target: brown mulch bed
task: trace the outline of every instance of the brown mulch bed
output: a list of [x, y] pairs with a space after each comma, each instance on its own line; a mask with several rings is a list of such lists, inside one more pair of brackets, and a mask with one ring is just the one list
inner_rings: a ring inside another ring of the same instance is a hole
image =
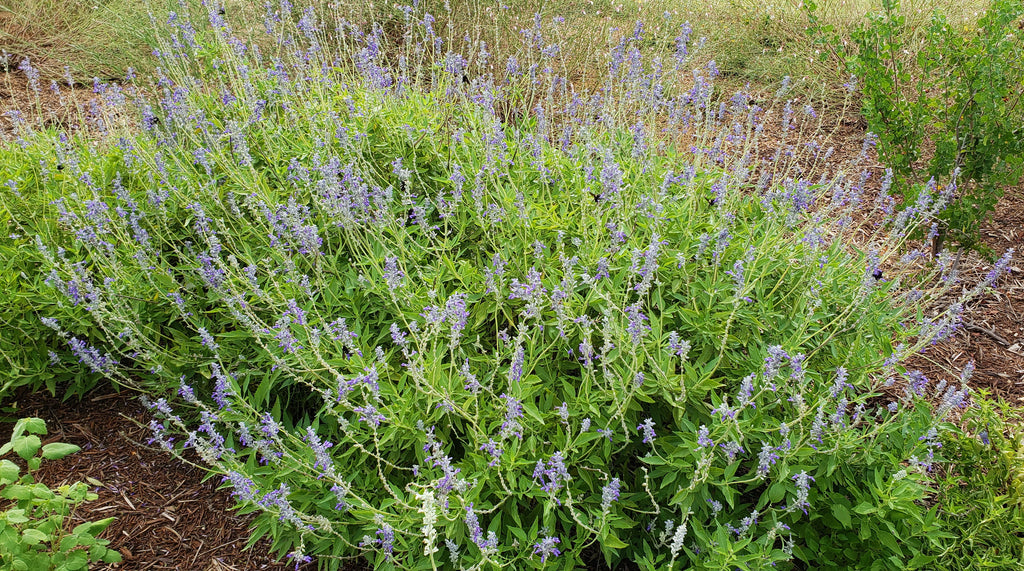
[[[953, 338], [930, 349], [912, 361], [913, 366], [922, 370], [931, 379], [936, 380], [944, 378], [950, 381], [957, 379], [961, 370], [971, 360], [975, 361], [976, 370], [969, 385], [974, 389], [981, 389], [1018, 407], [1024, 407], [1024, 270], [1024, 185], [1007, 188], [992, 218], [982, 229], [983, 241], [999, 255], [1012, 247], [1016, 249], [1010, 273], [1003, 278], [992, 293], [980, 297], [964, 309], [964, 326]], [[966, 256], [961, 267], [964, 284], [977, 283], [991, 268], [991, 264], [975, 256]]]
[[[11, 54], [6, 70], [0, 69], [0, 136], [9, 136], [16, 135], [13, 119], [5, 114], [17, 110], [33, 129], [37, 127], [36, 117], [40, 117], [43, 126], [72, 129], [79, 123], [78, 119], [86, 115], [88, 101], [96, 96], [92, 91], [92, 83], [77, 82], [69, 86], [64, 78], [46, 77], [38, 81], [38, 94], [32, 90], [24, 73], [16, 69], [22, 58]], [[59, 92], [51, 91], [51, 81], [56, 81]], [[39, 61], [31, 60], [33, 67], [39, 64]]]
[[[128, 392], [114, 393], [106, 386], [102, 392], [90, 394], [80, 401], [72, 400], [64, 402], [45, 393], [21, 394], [3, 404], [16, 406], [16, 417], [36, 416], [46, 421], [48, 432], [43, 442], [64, 442], [79, 445], [83, 450], [59, 460], [44, 461], [35, 478], [52, 488], [79, 481], [87, 482], [99, 499], [81, 505], [72, 516], [71, 526], [112, 516], [117, 518], [100, 537], [111, 540], [110, 547], [122, 553], [123, 563], [90, 567], [95, 570], [127, 570], [226, 571], [295, 569], [295, 565], [280, 561], [269, 552], [269, 540], [261, 540], [248, 550], [244, 549], [254, 515], [241, 516], [230, 511], [235, 504], [228, 489], [218, 489], [220, 478], [213, 477], [204, 482], [205, 471], [179, 461], [161, 449], [142, 446], [150, 436], [147, 425], [152, 415]], [[8, 441], [12, 424], [0, 424], [0, 439]], [[299, 569], [315, 569], [315, 563]]]
[[[909, 369], [920, 369], [934, 383], [944, 380], [950, 383], [959, 380], [961, 371], [970, 361], [974, 361], [976, 369], [968, 385], [974, 390], [982, 390], [1017, 407], [1024, 407], [1024, 181], [1006, 189], [994, 212], [981, 230], [982, 241], [999, 257], [1010, 248], [1016, 248], [1010, 272], [1001, 279], [993, 290], [980, 296], [965, 307], [962, 328], [950, 339], [929, 348], [904, 364]], [[838, 165], [850, 160], [860, 152], [868, 126], [857, 112], [849, 112], [833, 133], [831, 128], [826, 128], [830, 135], [823, 143], [822, 148], [836, 147], [831, 165]], [[991, 263], [974, 253], [965, 254], [960, 263], [961, 282], [968, 289], [982, 280], [992, 267]], [[879, 190], [885, 167], [878, 160], [876, 152], [871, 151], [866, 166], [873, 174], [864, 187], [868, 197]], [[765, 130], [765, 143], [780, 139], [777, 117]], [[801, 164], [808, 179], [814, 180], [821, 174], [806, 164]], [[861, 224], [871, 221], [857, 220]]]

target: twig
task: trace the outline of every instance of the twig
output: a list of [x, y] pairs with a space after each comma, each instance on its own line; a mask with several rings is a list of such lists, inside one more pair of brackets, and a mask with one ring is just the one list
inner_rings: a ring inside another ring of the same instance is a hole
[[1009, 347], [1009, 342], [998, 334], [993, 330], [982, 326], [970, 321], [964, 321], [963, 324], [966, 330], [985, 334], [1004, 347]]

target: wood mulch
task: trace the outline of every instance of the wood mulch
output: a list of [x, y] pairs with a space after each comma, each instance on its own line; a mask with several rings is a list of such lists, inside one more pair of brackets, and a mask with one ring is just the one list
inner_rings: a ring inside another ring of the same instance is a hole
[[[973, 389], [980, 389], [1017, 407], [1024, 407], [1024, 185], [1007, 188], [992, 218], [982, 229], [983, 241], [999, 255], [1011, 247], [1016, 249], [1010, 273], [1003, 277], [991, 293], [978, 298], [965, 308], [962, 327], [954, 337], [929, 349], [913, 360], [913, 365], [934, 380], [945, 378], [951, 382], [959, 377], [959, 373], [968, 362], [974, 360], [976, 369], [969, 385]], [[962, 260], [962, 279], [964, 284], [970, 285], [979, 282], [991, 268], [991, 264], [974, 254]]]
[[[908, 370], [919, 369], [934, 383], [944, 380], [950, 383], [958, 381], [965, 366], [973, 359], [976, 369], [968, 385], [973, 390], [982, 390], [1017, 407], [1024, 407], [1024, 181], [1018, 181], [1017, 185], [1006, 188], [993, 213], [981, 229], [981, 239], [998, 257], [1011, 248], [1016, 249], [1009, 271], [988, 294], [983, 294], [968, 304], [963, 315], [963, 325], [952, 338], [931, 347], [904, 363]], [[830, 163], [834, 167], [852, 159], [860, 153], [868, 126], [858, 113], [849, 112], [835, 128], [826, 128], [830, 135], [822, 144], [822, 148], [835, 147], [836, 151]], [[992, 269], [992, 264], [975, 253], [966, 253], [960, 261], [961, 282], [968, 291]], [[864, 187], [869, 196], [878, 191], [884, 168], [872, 150], [866, 165], [872, 176]], [[777, 118], [766, 127], [761, 150], [771, 149], [771, 140], [782, 140]], [[804, 177], [815, 181], [821, 173], [802, 163]], [[867, 228], [870, 220], [861, 220]]]
[[[19, 113], [24, 119], [35, 123], [34, 117], [40, 117], [44, 126], [68, 129], [73, 129], [87, 113], [87, 102], [95, 96], [92, 84], [78, 81], [69, 86], [64, 78], [41, 78], [38, 82], [38, 93], [32, 89], [24, 73], [18, 70], [18, 66], [23, 59], [9, 53], [5, 68], [0, 59], [0, 137], [19, 136], [13, 117], [7, 114], [12, 112]], [[30, 59], [31, 65], [36, 66], [40, 62]], [[56, 91], [51, 88], [51, 82], [55, 82], [57, 86]]]
[[[45, 393], [21, 393], [3, 404], [16, 407], [16, 417], [36, 416], [45, 420], [48, 431], [43, 443], [62, 442], [80, 445], [81, 451], [59, 460], [45, 460], [35, 477], [51, 488], [80, 481], [88, 483], [99, 499], [80, 505], [72, 515], [71, 526], [115, 516], [115, 520], [101, 536], [111, 542], [110, 547], [122, 553], [123, 563], [91, 566], [95, 570], [148, 570], [205, 571], [294, 570], [296, 565], [278, 561], [269, 551], [269, 539], [261, 540], [248, 550], [244, 550], [254, 514], [242, 516], [230, 511], [235, 504], [228, 489], [219, 489], [220, 477], [208, 477], [204, 470], [179, 461], [161, 449], [144, 446], [151, 435], [147, 426], [151, 416], [130, 391], [113, 393], [108, 385], [78, 401], [73, 399], [64, 402]], [[5, 443], [9, 439], [12, 423], [0, 424], [0, 437]], [[199, 463], [194, 454], [186, 454], [186, 459]], [[314, 563], [299, 569], [315, 569]]]

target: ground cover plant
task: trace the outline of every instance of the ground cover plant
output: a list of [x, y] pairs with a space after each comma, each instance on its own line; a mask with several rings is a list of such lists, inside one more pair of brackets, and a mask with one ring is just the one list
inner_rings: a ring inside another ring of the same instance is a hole
[[12, 456], [12, 452], [25, 463], [28, 472], [24, 474], [17, 463], [6, 458], [0, 459], [0, 497], [10, 502], [6, 509], [0, 513], [0, 563], [7, 569], [26, 571], [31, 569], [65, 571], [87, 568], [89, 562], [121, 562], [121, 556], [118, 552], [107, 548], [109, 541], [96, 538], [112, 521], [113, 517], [93, 522], [85, 522], [67, 531], [65, 521], [79, 504], [97, 498], [83, 481], [53, 489], [33, 477], [43, 460], [55, 460], [79, 451], [77, 446], [58, 442], [42, 443], [39, 436], [47, 433], [44, 421], [38, 418], [23, 418], [16, 423], [9, 441], [0, 448], [0, 457]]
[[[936, 386], [901, 362], [956, 329], [963, 302], [995, 283], [1010, 258], [936, 315], [935, 301], [959, 287], [948, 253], [930, 264], [912, 232], [930, 233], [955, 187], [919, 186], [920, 195], [898, 212], [887, 192], [865, 193], [864, 152], [819, 180], [800, 178], [801, 163], [827, 165], [833, 153], [795, 128], [795, 115], [814, 118], [815, 108], [793, 104], [783, 83], [769, 112], [744, 93], [715, 93], [716, 64], [693, 66], [691, 28], [668, 15], [658, 26], [677, 29], [670, 58], [646, 58], [647, 28], [639, 22], [614, 45], [600, 90], [575, 93], [565, 78], [556, 40], [562, 20], [537, 16], [517, 54], [497, 61], [483, 45], [410, 6], [397, 32], [340, 21], [283, 2], [269, 6], [264, 41], [239, 38], [217, 4], [171, 16], [159, 73], [143, 98], [130, 77], [120, 85], [98, 83], [86, 133], [69, 135], [22, 121], [16, 144], [3, 148], [4, 211], [18, 230], [7, 246], [18, 254], [29, 295], [53, 300], [39, 316], [56, 366], [74, 365], [152, 393], [154, 444], [194, 447], [234, 491], [243, 509], [263, 511], [255, 533], [271, 535], [281, 552], [335, 569], [345, 557], [367, 556], [376, 566], [410, 568], [572, 567], [630, 561], [641, 567], [755, 568], [770, 563], [899, 568], [928, 566], [950, 537], [935, 509], [925, 506], [947, 414], [969, 402], [964, 386]], [[762, 131], [774, 122], [785, 134], [780, 148], [762, 149]], [[866, 225], [853, 217], [871, 204]]]
[[939, 558], [945, 569], [1011, 568], [1019, 566], [1024, 557], [1024, 500], [1024, 436], [1020, 427], [1019, 410], [982, 398], [975, 398], [976, 405], [964, 415], [968, 430], [977, 436], [950, 434], [944, 445], [946, 455], [951, 461], [946, 472], [938, 479], [936, 501], [943, 506], [943, 515], [957, 531], [955, 540], [948, 545], [944, 556]]

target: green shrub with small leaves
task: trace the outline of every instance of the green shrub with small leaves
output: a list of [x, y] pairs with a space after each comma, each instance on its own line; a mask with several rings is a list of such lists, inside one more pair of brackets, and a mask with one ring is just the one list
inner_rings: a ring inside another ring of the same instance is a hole
[[853, 34], [855, 48], [849, 55], [850, 68], [862, 85], [862, 111], [871, 130], [879, 136], [878, 148], [881, 159], [896, 173], [892, 193], [911, 200], [918, 194], [913, 185], [951, 175], [958, 186], [956, 199], [942, 215], [934, 237], [933, 249], [938, 250], [946, 237], [962, 247], [991, 254], [980, 240], [980, 227], [992, 212], [1005, 187], [1019, 180], [1024, 162], [1024, 109], [1020, 106], [1024, 76], [1024, 26], [1020, 26], [1024, 5], [1018, 0], [995, 0], [975, 28], [957, 28], [940, 12], [934, 13], [913, 68], [904, 55], [913, 40], [898, 0], [882, 0], [883, 10]]
[[[46, 434], [45, 422], [38, 418], [23, 418], [15, 425], [9, 442], [0, 447], [0, 491], [0, 498], [9, 501], [4, 512], [0, 512], [0, 569], [19, 571], [36, 571], [45, 570], [68, 571], [86, 569], [90, 562], [121, 562], [121, 555], [116, 551], [108, 548], [109, 541], [96, 538], [114, 519], [113, 517], [93, 522], [85, 522], [67, 531], [67, 520], [77, 506], [84, 502], [96, 499], [98, 495], [88, 491], [87, 485], [81, 482], [52, 489], [35, 479], [34, 475], [44, 459], [58, 459], [79, 451], [79, 446], [63, 443], [42, 444], [39, 435]], [[12, 451], [28, 468], [24, 473], [18, 463], [6, 458]]]

